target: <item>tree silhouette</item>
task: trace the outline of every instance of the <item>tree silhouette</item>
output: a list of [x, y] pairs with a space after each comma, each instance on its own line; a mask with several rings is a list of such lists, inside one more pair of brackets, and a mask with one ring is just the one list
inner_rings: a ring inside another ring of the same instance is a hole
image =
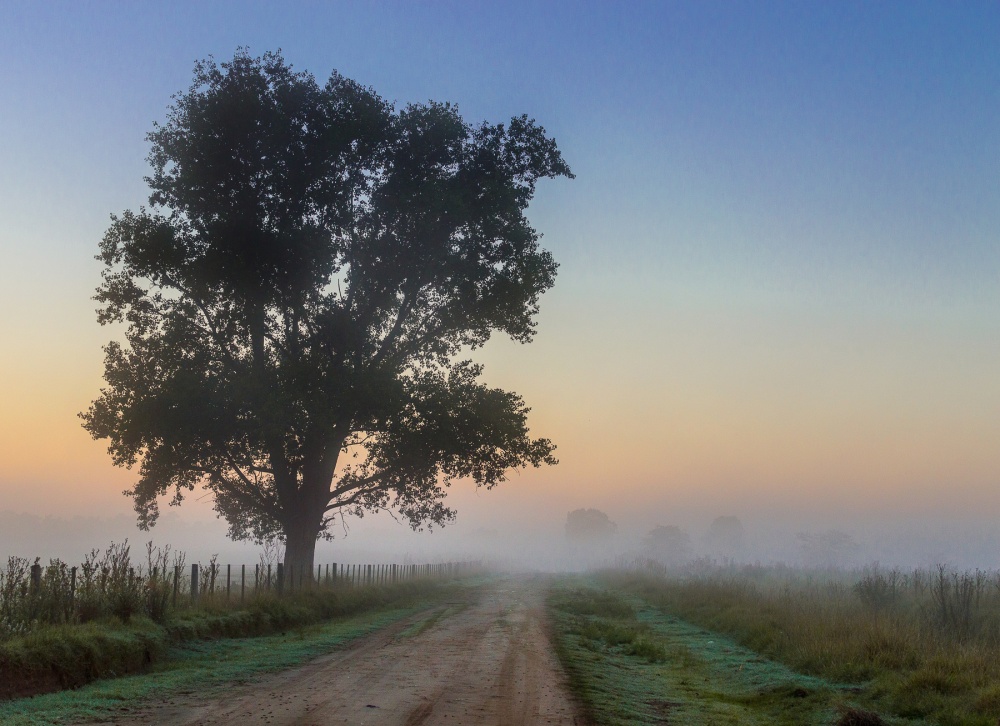
[[130, 489], [142, 527], [156, 522], [159, 497], [172, 493], [172, 505], [200, 484], [208, 488], [234, 539], [284, 538], [287, 564], [311, 571], [316, 542], [336, 516], [394, 508], [415, 528], [449, 522], [455, 513], [444, 505], [445, 487], [460, 477], [491, 489], [514, 467], [555, 463], [551, 441], [528, 437], [525, 403], [518, 395], [479, 383], [480, 366], [460, 357], [500, 332], [522, 343], [533, 339], [539, 296], [553, 284], [557, 265], [523, 215], [540, 177], [573, 176], [545, 130], [523, 115], [503, 124], [470, 125], [447, 103], [412, 104], [398, 110], [372, 91], [336, 73], [321, 87], [309, 73], [295, 72], [277, 52], [254, 58], [241, 49], [230, 62], [197, 62], [191, 89], [175, 97], [165, 122], [150, 133], [150, 211], [127, 212], [113, 219], [98, 255], [106, 267], [97, 293], [99, 322], [125, 322], [125, 340], [105, 346], [105, 388], [81, 418], [94, 439], [107, 439], [115, 465], [139, 467], [137, 483]]
[[713, 554], [725, 555], [731, 557], [741, 552], [745, 546], [745, 530], [738, 517], [730, 515], [716, 517], [712, 522], [705, 537], [705, 543]]
[[614, 536], [617, 531], [617, 526], [603, 511], [590, 508], [582, 508], [568, 512], [565, 527], [565, 533], [568, 540], [579, 543], [592, 543], [603, 542]]
[[692, 552], [691, 539], [687, 532], [675, 525], [657, 525], [642, 539], [642, 548], [649, 557], [662, 563], [674, 565], [683, 563], [691, 558]]

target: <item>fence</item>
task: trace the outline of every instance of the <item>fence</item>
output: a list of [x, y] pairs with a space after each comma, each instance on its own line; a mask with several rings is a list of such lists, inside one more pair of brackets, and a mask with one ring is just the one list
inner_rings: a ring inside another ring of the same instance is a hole
[[[275, 565], [256, 564], [251, 575], [246, 565], [241, 565], [234, 579], [231, 565], [225, 565], [225, 576], [222, 580], [222, 566], [212, 562], [204, 570], [200, 564], [191, 564], [188, 592], [193, 602], [207, 591], [212, 597], [224, 592], [226, 601], [232, 599], [234, 589], [242, 601], [248, 592], [255, 593], [265, 591], [283, 594], [322, 587], [392, 584], [420, 578], [435, 578], [444, 579], [464, 576], [482, 568], [482, 562], [453, 562], [430, 564], [344, 564], [332, 563], [316, 565], [315, 574], [303, 568], [290, 568], [279, 562]], [[175, 567], [172, 578], [174, 599], [176, 603], [183, 579], [180, 565]]]
[[5, 570], [0, 572], [0, 638], [26, 632], [40, 624], [83, 622], [113, 615], [127, 622], [133, 614], [144, 614], [162, 623], [169, 609], [198, 606], [204, 603], [238, 605], [260, 595], [283, 596], [307, 590], [384, 585], [429, 578], [446, 579], [464, 576], [482, 568], [481, 562], [453, 562], [429, 564], [367, 563], [333, 563], [317, 565], [315, 571], [298, 568], [286, 568], [283, 563], [262, 563], [254, 565], [219, 565], [214, 559], [204, 566], [198, 563], [185, 566], [184, 557], [175, 555], [173, 564], [168, 563], [167, 552], [155, 552], [149, 547], [146, 567], [136, 566], [130, 561], [128, 544], [114, 545], [101, 557], [95, 549], [78, 568], [56, 560], [43, 567], [37, 558], [31, 566], [25, 558], [10, 557]]

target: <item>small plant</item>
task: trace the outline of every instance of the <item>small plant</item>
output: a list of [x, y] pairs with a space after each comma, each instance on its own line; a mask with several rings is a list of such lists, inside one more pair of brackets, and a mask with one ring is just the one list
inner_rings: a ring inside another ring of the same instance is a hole
[[145, 586], [145, 609], [150, 618], [156, 622], [161, 624], [165, 622], [172, 593], [172, 585], [174, 573], [169, 569], [170, 557], [170, 549], [169, 545], [162, 549], [155, 548], [150, 540], [147, 544], [147, 578]]
[[214, 596], [216, 582], [220, 567], [217, 562], [218, 554], [213, 554], [207, 566], [199, 567], [199, 591], [202, 597], [210, 597]]
[[930, 584], [930, 590], [935, 607], [935, 618], [939, 626], [963, 639], [971, 635], [978, 619], [979, 607], [985, 591], [988, 577], [986, 572], [980, 570], [960, 572], [949, 572], [944, 565], [939, 565]]
[[863, 569], [861, 578], [854, 586], [854, 592], [865, 605], [873, 610], [882, 610], [896, 605], [900, 598], [904, 583], [904, 578], [901, 572], [895, 568], [887, 571], [880, 569], [877, 562], [869, 567]]
[[29, 624], [25, 604], [29, 589], [29, 574], [30, 566], [26, 558], [16, 557], [9, 557], [5, 571], [0, 573], [0, 635], [8, 636], [17, 634], [25, 631]]
[[108, 547], [101, 565], [101, 571], [104, 578], [105, 597], [108, 612], [125, 623], [129, 622], [134, 614], [142, 611], [144, 600], [144, 577], [131, 565], [130, 550], [127, 540], [118, 545], [113, 543]]

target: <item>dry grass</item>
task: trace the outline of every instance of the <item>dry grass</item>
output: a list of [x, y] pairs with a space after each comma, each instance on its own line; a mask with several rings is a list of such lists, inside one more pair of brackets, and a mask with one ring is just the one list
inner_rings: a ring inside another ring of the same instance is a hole
[[1000, 574], [992, 572], [953, 572], [942, 568], [904, 572], [873, 567], [857, 573], [795, 571], [783, 568], [727, 567], [673, 575], [635, 572], [608, 573], [605, 577], [610, 585], [631, 591], [659, 607], [702, 626], [730, 634], [740, 643], [799, 671], [836, 681], [865, 683], [873, 702], [899, 716], [930, 719], [936, 723], [997, 723], [1000, 710]]

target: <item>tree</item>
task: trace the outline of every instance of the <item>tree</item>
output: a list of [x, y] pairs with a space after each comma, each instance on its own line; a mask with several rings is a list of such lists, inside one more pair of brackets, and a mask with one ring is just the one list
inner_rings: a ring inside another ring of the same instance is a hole
[[858, 544], [851, 535], [838, 530], [831, 529], [820, 533], [797, 533], [796, 537], [806, 566], [832, 568], [844, 565], [859, 548]]
[[604, 541], [611, 538], [617, 531], [617, 527], [604, 512], [596, 509], [585, 509], [581, 508], [567, 513], [565, 529], [567, 539], [580, 543], [591, 543]]
[[159, 497], [171, 493], [173, 505], [200, 484], [214, 494], [214, 505], [236, 539], [284, 538], [287, 564], [312, 571], [315, 546], [335, 517], [393, 508], [415, 528], [444, 524], [455, 516], [443, 503], [446, 486], [465, 476], [488, 489], [503, 481], [512, 468], [556, 463], [550, 440], [529, 438], [523, 398], [480, 382], [481, 367], [459, 355], [484, 345], [495, 331], [527, 344], [533, 337], [539, 296], [553, 284], [557, 266], [524, 216], [538, 178], [573, 177], [551, 137], [524, 115], [504, 124], [469, 125], [450, 103], [413, 104], [398, 110], [371, 90], [334, 72], [323, 87], [308, 73], [294, 72], [279, 53], [254, 58], [241, 49], [230, 62], [199, 61], [190, 90], [175, 96], [166, 120], [149, 134], [151, 207], [113, 217], [97, 257], [106, 265], [97, 295], [100, 323], [125, 323], [124, 341], [105, 346], [105, 388], [81, 418], [94, 439], [107, 439], [115, 465], [140, 468], [131, 495], [142, 527], [156, 523]]
[[745, 547], [745, 532], [742, 524], [737, 516], [720, 516], [714, 519], [710, 526], [705, 538], [705, 542], [712, 553], [730, 556], [740, 553]]
[[691, 539], [687, 532], [675, 525], [657, 525], [642, 539], [642, 547], [650, 558], [666, 564], [680, 564], [690, 559], [692, 552]]

